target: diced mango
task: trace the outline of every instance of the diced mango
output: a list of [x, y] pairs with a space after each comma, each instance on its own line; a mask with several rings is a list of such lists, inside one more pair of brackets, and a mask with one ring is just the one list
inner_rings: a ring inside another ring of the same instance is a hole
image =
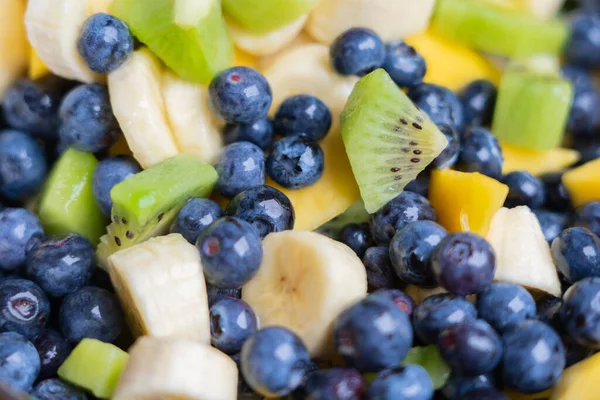
[[503, 174], [507, 174], [516, 171], [527, 171], [536, 176], [542, 175], [547, 173], [560, 172], [577, 162], [580, 158], [580, 154], [575, 150], [563, 148], [555, 148], [548, 150], [537, 150], [515, 146], [505, 143], [501, 143], [502, 153], [504, 157]]
[[600, 352], [570, 367], [564, 371], [560, 379], [554, 387], [550, 400], [596, 400], [600, 398], [600, 362]]
[[234, 50], [234, 66], [244, 66], [257, 69], [257, 58], [252, 55], [236, 47]]
[[573, 203], [575, 207], [579, 206], [593, 200], [600, 200], [600, 159], [596, 159], [585, 164], [579, 167], [566, 172], [563, 176], [563, 182], [567, 189], [571, 197]]
[[491, 178], [479, 173], [468, 173], [450, 170], [434, 170], [432, 173], [429, 192], [429, 199], [432, 205], [437, 212], [440, 224], [450, 232], [469, 231], [484, 236], [486, 235], [491, 221], [494, 215], [503, 205], [509, 190], [507, 186]]
[[29, 75], [30, 79], [37, 79], [45, 76], [50, 72], [47, 67], [44, 63], [39, 57], [37, 53], [33, 47], [30, 47], [29, 62]]

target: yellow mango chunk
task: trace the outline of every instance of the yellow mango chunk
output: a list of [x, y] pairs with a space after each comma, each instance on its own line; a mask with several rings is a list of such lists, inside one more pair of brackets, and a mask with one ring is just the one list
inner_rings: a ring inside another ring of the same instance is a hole
[[600, 159], [596, 159], [569, 171], [564, 174], [562, 180], [568, 191], [575, 207], [579, 206], [593, 200], [600, 200]]
[[434, 32], [429, 31], [422, 34], [406, 37], [405, 41], [416, 49], [425, 59], [427, 63], [427, 74], [424, 78], [426, 82], [445, 86], [453, 90], [459, 90], [474, 80], [479, 79], [486, 79], [498, 85], [500, 74], [499, 70], [480, 54], [469, 48], [445, 38]]
[[557, 383], [554, 387], [550, 400], [596, 400], [600, 398], [600, 352], [566, 369]]
[[561, 148], [555, 148], [548, 150], [537, 150], [510, 145], [506, 143], [500, 143], [504, 160], [502, 173], [505, 174], [516, 171], [527, 171], [536, 177], [547, 173], [560, 172], [577, 162], [580, 158], [580, 154], [576, 150]]
[[47, 67], [39, 57], [37, 53], [34, 48], [30, 47], [29, 62], [29, 75], [30, 79], [37, 79], [46, 76], [50, 72]]
[[244, 66], [257, 69], [257, 58], [252, 55], [236, 47], [234, 50], [234, 66]]
[[508, 186], [479, 173], [468, 173], [450, 170], [434, 170], [432, 173], [429, 192], [429, 199], [438, 215], [439, 223], [450, 232], [469, 231], [483, 236], [487, 234], [493, 216], [503, 205], [509, 190]]

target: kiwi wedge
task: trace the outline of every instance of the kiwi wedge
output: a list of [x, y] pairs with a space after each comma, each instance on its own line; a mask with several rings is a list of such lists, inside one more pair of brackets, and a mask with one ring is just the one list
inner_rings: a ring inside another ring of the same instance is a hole
[[313, 9], [317, 4], [319, 0], [223, 0], [223, 7], [226, 13], [242, 27], [251, 32], [258, 33], [266, 33], [282, 27], [290, 23]]
[[367, 212], [373, 213], [401, 193], [406, 185], [411, 181], [444, 150], [448, 143], [446, 138], [424, 112], [420, 111], [398, 87], [383, 69], [378, 69], [363, 77], [355, 86], [341, 115], [341, 126], [342, 136], [354, 175], [358, 184]]
[[194, 156], [179, 154], [137, 174], [116, 185], [111, 191], [111, 198], [113, 202], [113, 207], [111, 211], [111, 223], [107, 229], [107, 234], [103, 236], [97, 249], [97, 255], [100, 265], [105, 267], [109, 256], [119, 250], [124, 249], [166, 232], [182, 207], [191, 197], [206, 197], [210, 194], [217, 179], [217, 173], [212, 166], [204, 163]]

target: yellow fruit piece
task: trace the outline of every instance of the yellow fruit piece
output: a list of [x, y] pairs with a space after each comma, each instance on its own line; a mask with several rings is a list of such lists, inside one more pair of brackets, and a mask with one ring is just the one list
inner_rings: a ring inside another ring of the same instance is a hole
[[252, 55], [236, 47], [234, 50], [234, 66], [244, 66], [257, 69], [257, 59]]
[[579, 206], [593, 200], [600, 200], [600, 159], [596, 159], [569, 171], [564, 174], [562, 180], [568, 191], [575, 207]]
[[513, 146], [505, 143], [501, 143], [502, 153], [504, 157], [503, 174], [505, 174], [516, 171], [527, 171], [536, 176], [554, 172], [560, 172], [577, 162], [580, 158], [580, 154], [576, 150], [561, 148], [556, 148], [548, 150], [537, 150]]
[[438, 215], [439, 223], [451, 232], [468, 231], [484, 236], [487, 234], [493, 216], [503, 205], [509, 190], [507, 186], [491, 178], [479, 173], [468, 173], [450, 170], [434, 170], [432, 173], [429, 192], [429, 199]]
[[20, 0], [1, 0], [0, 5], [1, 9], [0, 14], [0, 100], [4, 92], [26, 69], [28, 60], [26, 32], [24, 22], [25, 4]]
[[475, 79], [486, 79], [496, 84], [499, 82], [500, 72], [486, 59], [476, 52], [462, 45], [447, 39], [436, 33], [429, 31], [422, 34], [406, 37], [405, 41], [416, 49], [425, 59], [427, 63], [427, 73], [425, 77], [426, 82], [445, 86], [453, 90], [459, 90]]
[[128, 146], [127, 142], [124, 136], [121, 136], [117, 141], [117, 142], [113, 144], [109, 150], [109, 155], [113, 156], [120, 155], [124, 155], [133, 157], [133, 153], [132, 152]]
[[598, 400], [600, 397], [600, 363], [600, 352], [570, 367], [564, 371], [560, 379], [554, 387], [550, 400]]
[[29, 62], [29, 75], [30, 79], [37, 79], [43, 77], [49, 73], [50, 71], [40, 58], [34, 48], [30, 47]]

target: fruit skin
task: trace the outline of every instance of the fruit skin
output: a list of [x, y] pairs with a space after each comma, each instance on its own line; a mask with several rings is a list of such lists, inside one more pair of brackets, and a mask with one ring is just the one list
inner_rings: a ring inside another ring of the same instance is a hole
[[307, 187], [317, 182], [323, 174], [324, 166], [324, 153], [318, 143], [307, 136], [302, 134], [287, 136], [275, 142], [272, 150], [267, 159], [266, 166], [269, 177], [284, 188], [293, 189], [299, 189]]
[[472, 128], [463, 137], [461, 149], [457, 166], [459, 170], [467, 172], [478, 172], [500, 181], [502, 170], [504, 160], [501, 149], [497, 140], [490, 131], [484, 128]]
[[529, 148], [518, 147], [502, 142], [500, 145], [504, 161], [502, 165], [502, 172], [505, 174], [516, 171], [527, 171], [535, 176], [539, 176], [550, 173], [562, 173], [564, 169], [574, 164], [582, 158], [583, 154], [575, 150], [563, 148], [555, 148], [547, 150], [537, 150]]
[[330, 130], [332, 123], [332, 116], [330, 111], [326, 104], [316, 97], [311, 95], [301, 94], [287, 98], [279, 107], [275, 115], [273, 122], [273, 128], [278, 135], [286, 136], [296, 134], [304, 134], [316, 141], [321, 140]]
[[365, 379], [358, 371], [348, 368], [330, 368], [316, 371], [309, 374], [304, 389], [308, 397], [312, 400], [345, 399], [358, 399], [364, 397], [366, 391], [367, 383]]
[[86, 394], [81, 390], [56, 378], [50, 378], [37, 383], [33, 389], [32, 394], [36, 399], [45, 400], [55, 400], [59, 399], [70, 400], [87, 400]]
[[563, 182], [567, 189], [571, 197], [574, 206], [578, 207], [590, 201], [596, 200], [600, 200], [600, 186], [596, 177], [600, 168], [600, 159], [596, 159], [564, 173], [563, 178]]
[[600, 238], [586, 228], [574, 227], [563, 230], [554, 240], [551, 247], [553, 258], [558, 270], [567, 282], [572, 283], [588, 277], [600, 277]]
[[408, 94], [410, 98], [418, 108], [424, 111], [431, 119], [436, 124], [446, 124], [452, 126], [454, 129], [461, 130], [464, 124], [464, 114], [463, 107], [458, 97], [450, 89], [434, 84], [424, 83], [410, 90]]
[[200, 233], [212, 223], [223, 215], [223, 211], [219, 205], [212, 200], [199, 198], [192, 198], [185, 204], [179, 212], [173, 224], [170, 229], [171, 233], [179, 233], [191, 244], [195, 244]]
[[369, 300], [381, 300], [389, 303], [390, 299], [394, 303], [395, 303], [398, 308], [405, 313], [410, 317], [412, 314], [416, 305], [412, 298], [407, 294], [401, 290], [397, 289], [388, 289], [386, 290], [378, 290], [372, 293], [367, 296]]
[[568, 289], [563, 298], [563, 303], [560, 311], [560, 315], [566, 331], [575, 342], [592, 349], [596, 349], [600, 348], [600, 328], [598, 315], [598, 311], [595, 307], [594, 300], [600, 291], [600, 279], [596, 277], [586, 277], [575, 283]]
[[434, 391], [430, 376], [424, 368], [418, 365], [407, 365], [384, 371], [379, 373], [371, 384], [368, 391], [369, 399], [378, 400], [395, 399], [408, 398], [418, 400], [428, 400], [433, 398]]
[[466, 87], [461, 90], [459, 97], [463, 106], [465, 122], [465, 126], [489, 126], [491, 123], [497, 96], [497, 87], [491, 82], [484, 79], [479, 79], [469, 83]]
[[406, 88], [416, 87], [422, 83], [427, 70], [427, 65], [425, 60], [412, 46], [400, 41], [385, 44], [386, 55], [382, 67], [389, 75], [398, 86]]
[[442, 392], [447, 399], [452, 400], [460, 400], [468, 393], [480, 389], [493, 389], [495, 386], [495, 377], [491, 374], [484, 374], [486, 375], [472, 376], [453, 375], [442, 390]]
[[54, 330], [48, 329], [43, 329], [33, 342], [40, 359], [40, 368], [39, 379], [43, 379], [56, 376], [57, 370], [71, 352], [71, 345], [63, 338], [61, 334]]
[[211, 334], [211, 345], [228, 354], [234, 354], [241, 351], [243, 343], [258, 330], [258, 321], [251, 307], [244, 300], [229, 298], [223, 298], [212, 304], [210, 308]]
[[600, 201], [591, 201], [579, 207], [575, 211], [571, 222], [573, 226], [583, 227], [588, 229], [598, 236], [600, 233]]
[[425, 298], [415, 309], [412, 316], [412, 321], [416, 336], [423, 342], [429, 344], [436, 343], [439, 335], [442, 331], [456, 324], [465, 323], [475, 320], [477, 315], [475, 307], [468, 301], [464, 298], [447, 294], [438, 294]]
[[248, 188], [264, 185], [266, 173], [265, 170], [265, 157], [262, 149], [250, 142], [238, 142], [226, 146], [223, 150], [216, 168], [218, 177], [215, 189], [218, 193], [227, 198], [232, 198]]
[[382, 66], [385, 59], [385, 48], [381, 39], [373, 30], [366, 28], [352, 28], [339, 35], [331, 45], [330, 52], [331, 63], [334, 69], [341, 75], [350, 75], [363, 76]]
[[113, 202], [110, 196], [110, 192], [115, 185], [132, 176], [141, 171], [141, 167], [132, 157], [124, 156], [115, 156], [106, 158], [99, 162], [94, 171], [93, 178], [93, 191], [95, 199], [105, 216], [110, 217]]
[[388, 246], [374, 246], [367, 249], [364, 254], [362, 260], [366, 270], [367, 275], [368, 289], [369, 292], [373, 292], [378, 289], [389, 289], [401, 287], [402, 283], [396, 275], [391, 263]]
[[505, 204], [506, 207], [511, 208], [523, 205], [533, 209], [539, 208], [544, 204], [546, 196], [545, 188], [541, 180], [537, 178], [525, 171], [516, 171], [508, 174], [502, 178], [502, 182], [509, 187], [509, 192]]
[[565, 57], [568, 62], [586, 68], [594, 68], [600, 65], [600, 58], [597, 54], [600, 49], [598, 43], [594, 38], [600, 31], [600, 17], [593, 13], [582, 13], [575, 15], [570, 24], [570, 36], [565, 48]]
[[561, 212], [572, 209], [571, 199], [567, 190], [562, 181], [562, 173], [553, 173], [549, 174], [543, 175], [540, 178], [545, 186], [546, 198], [544, 203], [544, 207], [554, 211]]
[[3, 331], [9, 331], [17, 333], [24, 336], [29, 340], [33, 340], [39, 334], [46, 324], [50, 315], [50, 303], [47, 296], [41, 288], [32, 281], [24, 279], [7, 279], [0, 282], [0, 319], [0, 329]]
[[226, 144], [231, 144], [237, 142], [249, 142], [253, 143], [266, 151], [271, 149], [274, 139], [274, 130], [272, 121], [268, 118], [262, 118], [250, 124], [226, 124], [223, 131], [224, 140]]
[[595, 111], [600, 107], [600, 92], [596, 89], [592, 80], [585, 69], [569, 65], [562, 68], [561, 75], [565, 78], [570, 81], [573, 87], [573, 97], [566, 128], [567, 131], [574, 135], [586, 137], [592, 136], [600, 124], [600, 118]]
[[6, 208], [0, 211], [0, 271], [7, 272], [16, 271], [24, 265], [26, 259], [25, 250], [28, 241], [35, 236], [40, 236], [44, 234], [43, 229], [37, 217], [25, 209], [19, 208]]
[[[530, 320], [521, 322], [502, 336], [504, 346], [503, 361], [504, 365], [508, 365], [512, 367], [503, 369], [503, 380], [506, 385], [524, 393], [533, 393], [542, 391], [551, 387], [558, 381], [565, 365], [565, 352], [559, 335], [550, 327], [542, 322]], [[543, 349], [545, 357], [538, 356]]]
[[432, 161], [431, 166], [438, 169], [444, 169], [452, 167], [457, 162], [460, 152], [460, 148], [461, 146], [459, 133], [449, 125], [445, 124], [438, 124], [439, 131], [443, 133], [446, 138], [448, 143], [442, 152]]
[[370, 233], [368, 224], [365, 223], [361, 224], [356, 224], [352, 223], [347, 225], [341, 230], [339, 240], [340, 241], [352, 249], [358, 256], [362, 258], [367, 250], [373, 243]]
[[11, 387], [16, 390], [28, 391], [36, 379], [40, 369], [40, 361], [35, 348], [25, 337], [17, 333], [11, 332], [0, 333], [0, 378]]
[[505, 282], [497, 282], [491, 284], [488, 288], [479, 294], [476, 305], [479, 317], [487, 322], [495, 329], [499, 332], [504, 332], [523, 320], [532, 319], [536, 314], [536, 305], [533, 298], [526, 289], [519, 285]]

